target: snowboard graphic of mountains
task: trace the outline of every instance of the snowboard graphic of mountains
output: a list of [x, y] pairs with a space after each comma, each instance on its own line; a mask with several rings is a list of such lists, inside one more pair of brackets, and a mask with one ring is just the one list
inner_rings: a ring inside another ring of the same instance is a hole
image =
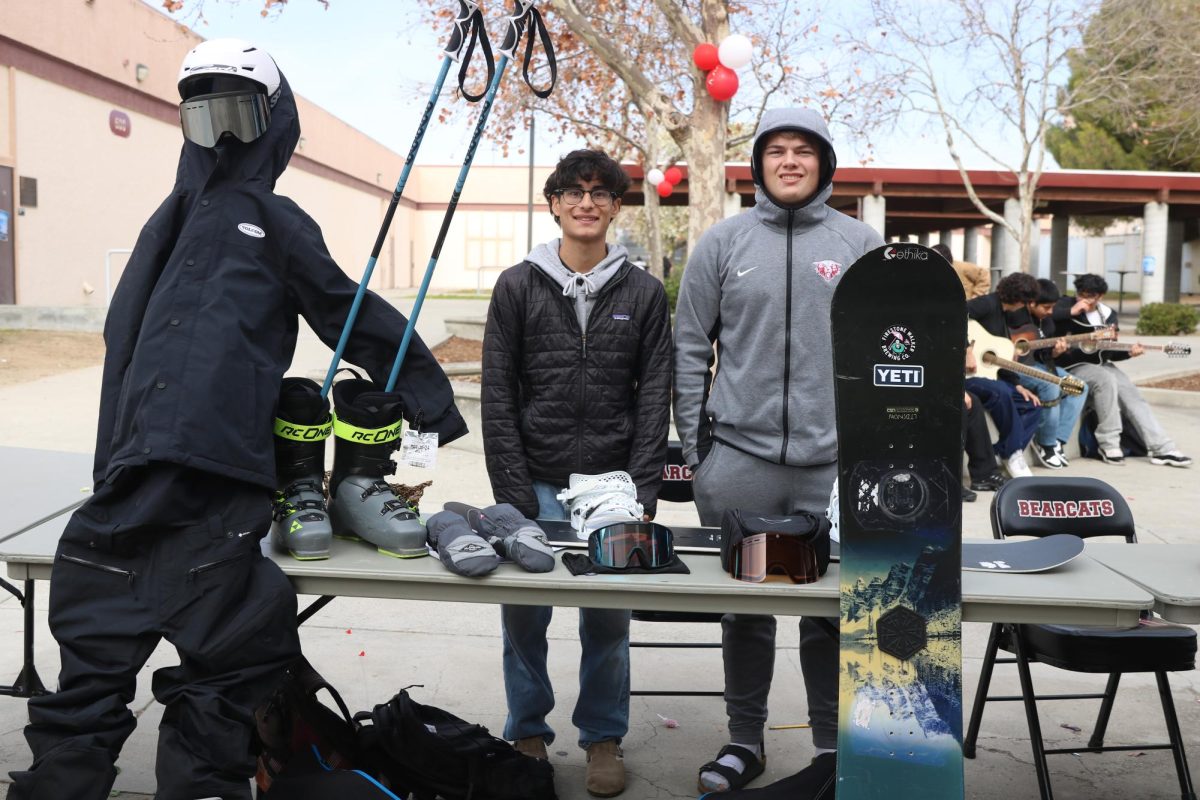
[[[860, 574], [842, 593], [842, 671], [844, 675], [840, 712], [852, 731], [851, 745], [857, 752], [917, 764], [940, 764], [957, 757], [961, 743], [962, 715], [960, 694], [961, 614], [954, 595], [960, 579], [960, 556], [953, 550], [930, 544], [908, 559], [898, 558], [880, 566], [887, 572]], [[902, 660], [879, 650], [877, 624], [881, 616], [901, 606], [924, 618], [926, 643], [911, 659]]]

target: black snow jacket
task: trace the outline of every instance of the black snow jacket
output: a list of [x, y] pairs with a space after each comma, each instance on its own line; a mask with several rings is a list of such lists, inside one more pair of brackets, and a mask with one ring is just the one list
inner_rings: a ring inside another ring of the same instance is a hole
[[[1092, 324], [1086, 312], [1072, 317], [1071, 310], [1077, 299], [1072, 296], [1063, 296], [1056, 303], [1052, 316], [1057, 327], [1062, 331], [1062, 335], [1089, 333], [1104, 327], [1119, 329], [1117, 313], [1102, 303], [1103, 324], [1099, 325]], [[1080, 363], [1103, 364], [1129, 359], [1132, 355], [1127, 351], [1098, 349], [1090, 354], [1075, 346], [1057, 359], [1057, 365], [1067, 368]]]
[[[111, 303], [104, 330], [106, 347], [94, 469], [95, 482], [113, 481], [123, 468], [155, 461], [173, 463], [272, 488], [275, 484], [272, 425], [281, 379], [292, 361], [301, 314], [324, 342], [334, 348], [357, 288], [330, 257], [317, 224], [292, 201], [272, 191], [299, 141], [300, 127], [293, 95], [285, 79], [266, 134], [248, 145], [232, 139], [212, 150], [185, 140], [173, 190], [144, 226]], [[404, 400], [404, 418], [439, 434], [442, 445], [466, 433], [466, 426], [455, 405], [449, 381], [426, 346], [414, 337], [396, 388]], [[385, 384], [407, 320], [378, 296], [366, 294], [344, 357], [364, 369], [381, 387]]]
[[531, 483], [536, 479], [566, 488], [570, 473], [596, 474], [623, 469], [631, 475], [646, 513], [654, 515], [666, 457], [671, 377], [671, 344], [669, 310], [663, 284], [627, 261], [600, 291], [588, 316], [586, 337], [581, 329], [573, 303], [553, 280], [528, 260], [504, 271], [496, 283], [488, 313], [483, 352], [482, 418], [486, 463], [496, 503], [509, 502], [530, 518], [536, 517], [539, 505]]

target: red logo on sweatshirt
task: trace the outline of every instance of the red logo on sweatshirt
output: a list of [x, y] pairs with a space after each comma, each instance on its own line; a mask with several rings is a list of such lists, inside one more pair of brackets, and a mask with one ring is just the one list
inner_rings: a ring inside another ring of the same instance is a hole
[[841, 273], [842, 265], [838, 262], [830, 260], [822, 260], [824, 261], [813, 262], [814, 269], [827, 283]]

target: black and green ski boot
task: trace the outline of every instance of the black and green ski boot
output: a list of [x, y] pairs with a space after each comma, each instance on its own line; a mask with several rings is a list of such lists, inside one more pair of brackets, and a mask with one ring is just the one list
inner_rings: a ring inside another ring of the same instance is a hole
[[402, 403], [398, 393], [378, 391], [370, 380], [348, 379], [336, 383], [333, 387], [335, 454], [329, 494], [330, 510], [335, 533], [339, 538], [360, 539], [372, 544], [383, 554], [403, 558], [427, 556], [426, 530], [415, 511], [394, 494], [384, 477], [394, 473], [397, 468], [390, 455], [399, 447], [402, 428]]
[[328, 401], [320, 396], [319, 386], [308, 378], [284, 378], [281, 386], [277, 415], [274, 425], [274, 447], [278, 490], [273, 501], [272, 542], [276, 549], [300, 560], [317, 560], [329, 557], [332, 534], [323, 488], [325, 441], [333, 430]]

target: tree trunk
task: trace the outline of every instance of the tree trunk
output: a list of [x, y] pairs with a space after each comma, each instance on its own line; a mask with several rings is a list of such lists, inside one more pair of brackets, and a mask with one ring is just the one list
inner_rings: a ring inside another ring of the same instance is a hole
[[688, 223], [688, 253], [689, 257], [700, 235], [724, 216], [725, 179], [724, 173], [728, 104], [715, 102], [705, 91], [698, 95], [690, 120], [690, 135], [680, 144], [687, 159], [688, 173], [687, 187], [689, 204]]
[[[649, 241], [645, 243], [648, 250], [648, 258], [647, 271], [661, 281], [664, 280], [660, 203], [656, 189], [644, 180], [643, 184], [645, 200], [644, 205], [647, 223], [647, 233]], [[659, 126], [656, 118], [650, 115], [646, 120], [647, 137], [645, 154], [645, 171], [659, 166]]]

